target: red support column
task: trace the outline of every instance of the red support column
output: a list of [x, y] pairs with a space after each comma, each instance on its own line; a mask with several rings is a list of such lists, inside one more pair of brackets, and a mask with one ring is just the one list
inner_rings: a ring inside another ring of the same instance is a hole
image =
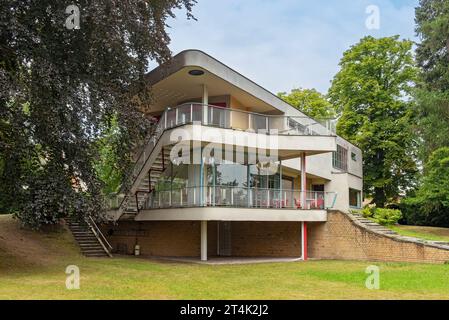
[[304, 251], [303, 256], [304, 260], [307, 260], [308, 258], [308, 251], [307, 232], [307, 224], [308, 223], [304, 222], [304, 234], [303, 238], [304, 244]]

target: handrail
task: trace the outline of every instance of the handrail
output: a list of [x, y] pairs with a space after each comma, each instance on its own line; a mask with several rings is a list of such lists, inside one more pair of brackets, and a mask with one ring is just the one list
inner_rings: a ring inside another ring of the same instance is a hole
[[[170, 110], [186, 105], [191, 105], [191, 104], [204, 106], [211, 107], [219, 109], [228, 110], [250, 114], [267, 117], [288, 117], [301, 118], [310, 119], [315, 121], [314, 124], [320, 124], [320, 122], [306, 115], [302, 116], [288, 115], [282, 114], [276, 115], [278, 114], [266, 114], [250, 111], [238, 109], [209, 104], [206, 104], [198, 102], [185, 102], [170, 109], [168, 110]], [[321, 118], [318, 120], [335, 120], [338, 118], [334, 118], [331, 117], [327, 118]]]
[[[258, 116], [268, 118], [277, 118], [292, 119], [300, 125], [310, 130], [310, 126], [318, 124], [331, 133], [333, 130], [328, 129], [321, 123], [307, 116], [270, 115], [235, 109], [194, 102], [190, 103], [184, 103], [174, 107], [165, 109], [151, 133], [138, 157], [134, 167], [123, 181], [129, 182], [123, 184], [119, 194], [123, 194], [124, 196], [118, 207], [119, 211], [128, 200], [130, 188], [134, 183], [135, 179], [140, 175], [147, 162], [149, 157], [159, 141], [160, 138], [165, 131], [180, 125], [183, 125], [194, 122], [192, 120], [182, 122], [181, 124], [178, 123], [178, 113], [176, 113], [175, 125], [167, 126], [167, 114], [173, 110], [177, 110], [180, 108], [191, 105], [190, 112], [192, 113], [193, 107], [195, 105], [199, 105], [203, 107], [225, 110], [228, 112], [238, 112], [247, 114], [250, 120], [252, 116]], [[309, 119], [316, 122], [314, 122], [307, 124], [297, 122], [295, 119]], [[201, 110], [200, 114], [202, 124], [205, 121], [203, 112]], [[141, 160], [142, 164], [136, 175], [135, 173], [137, 166]], [[148, 152], [146, 160], [141, 159], [147, 150]], [[152, 142], [153, 144], [152, 148], [148, 150], [148, 145]], [[286, 130], [288, 131], [292, 129], [291, 128]], [[193, 115], [191, 114], [191, 119]]]
[[[288, 208], [315, 209], [319, 208], [324, 209], [329, 209], [334, 207], [336, 198], [338, 194], [335, 192], [290, 189], [265, 188], [221, 185], [213, 186], [189, 186], [173, 188], [161, 190], [154, 190], [151, 195], [144, 203], [145, 209], [149, 209], [177, 207], [229, 206], [234, 207], [265, 207]], [[301, 204], [304, 194], [306, 202]], [[199, 197], [202, 193], [205, 197]]]
[[313, 125], [321, 125], [325, 129], [335, 134], [332, 130], [328, 128], [322, 123], [319, 121], [336, 121], [338, 118], [321, 118], [318, 120], [305, 115], [304, 116], [288, 115], [283, 114], [277, 115], [266, 114], [250, 111], [231, 108], [202, 103], [196, 102], [186, 102], [181, 104], [174, 107], [164, 111], [164, 112], [176, 109], [184, 106], [195, 105], [203, 106], [230, 112], [234, 112], [243, 113], [250, 115], [268, 118], [273, 118], [296, 119], [308, 119], [314, 121], [307, 124], [300, 124], [306, 126], [304, 127], [309, 127]]
[[[110, 252], [113, 248], [101, 231], [91, 216], [88, 216], [86, 220], [86, 222], [90, 227], [102, 246], [109, 256], [112, 257], [111, 253]], [[106, 246], [107, 244], [107, 248]]]

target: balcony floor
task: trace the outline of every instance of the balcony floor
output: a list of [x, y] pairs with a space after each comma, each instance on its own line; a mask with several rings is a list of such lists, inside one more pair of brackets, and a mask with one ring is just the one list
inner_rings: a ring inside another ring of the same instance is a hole
[[168, 208], [162, 209], [140, 210], [140, 212], [135, 218], [136, 221], [295, 221], [299, 222], [304, 221], [319, 222], [323, 222], [327, 221], [327, 210], [275, 209], [277, 208], [247, 208], [225, 207], [190, 207], [186, 208]]

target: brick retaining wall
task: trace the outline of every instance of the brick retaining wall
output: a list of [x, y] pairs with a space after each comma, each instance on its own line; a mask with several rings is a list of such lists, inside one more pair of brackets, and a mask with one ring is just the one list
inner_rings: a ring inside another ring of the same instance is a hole
[[[115, 226], [107, 225], [102, 228], [115, 251], [126, 248], [126, 254], [132, 254], [137, 240], [140, 246], [142, 255], [153, 256], [159, 256], [200, 257], [200, 221], [152, 221], [147, 222], [121, 221]], [[231, 256], [252, 257], [297, 257], [301, 256], [300, 247], [300, 223], [296, 222], [231, 222]], [[208, 224], [208, 255], [214, 257], [217, 253], [217, 222], [211, 220]]]
[[308, 252], [310, 258], [325, 259], [369, 260], [376, 261], [420, 262], [437, 263], [443, 263], [449, 260], [449, 247], [442, 246], [409, 240], [399, 236], [392, 236], [382, 235], [375, 232], [364, 227], [352, 219], [350, 215], [332, 210], [328, 215], [328, 221], [325, 223], [308, 223]]

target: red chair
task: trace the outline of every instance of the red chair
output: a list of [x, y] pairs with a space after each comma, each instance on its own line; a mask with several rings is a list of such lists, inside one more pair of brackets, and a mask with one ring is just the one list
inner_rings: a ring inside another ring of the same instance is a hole
[[295, 198], [295, 200], [294, 198], [296, 208], [298, 209], [302, 208], [300, 200], [299, 200]]

